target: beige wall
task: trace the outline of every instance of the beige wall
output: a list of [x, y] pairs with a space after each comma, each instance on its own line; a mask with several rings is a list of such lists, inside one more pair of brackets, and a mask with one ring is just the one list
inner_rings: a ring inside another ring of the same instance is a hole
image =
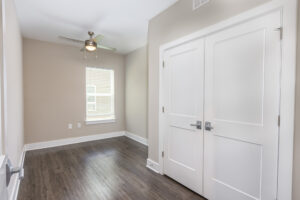
[[126, 90], [125, 88], [126, 94], [126, 130], [143, 138], [147, 138], [147, 103], [148, 81], [147, 47], [146, 46], [132, 52], [126, 56], [125, 60], [126, 72]]
[[192, 12], [192, 0], [181, 0], [162, 13], [151, 20], [149, 24], [149, 32], [148, 39], [149, 51], [148, 55], [149, 73], [149, 81], [148, 108], [149, 112], [148, 117], [149, 158], [155, 161], [158, 161], [158, 107], [158, 89], [159, 79], [158, 75], [159, 57], [159, 49], [160, 45], [169, 42], [178, 38], [199, 30], [203, 28], [221, 21], [264, 3], [265, 3], [271, 0], [214, 0], [200, 8]]
[[[5, 0], [5, 20], [4, 24], [5, 28], [4, 37], [4, 56], [5, 60], [4, 66], [6, 70], [6, 96], [5, 94], [6, 102], [6, 129], [5, 148], [7, 156], [10, 158], [14, 166], [18, 166], [21, 155], [23, 148], [23, 135], [24, 131], [23, 120], [23, 95], [22, 62], [22, 40], [19, 25], [17, 19], [15, 6], [14, 1], [10, 0]], [[12, 191], [12, 187], [15, 183], [17, 177], [13, 177], [9, 187], [9, 191], [10, 195]]]
[[[83, 53], [79, 52], [79, 47], [75, 47], [38, 41], [29, 39], [24, 39], [23, 43], [24, 61], [24, 101], [25, 111], [25, 142], [29, 143], [73, 137], [83, 136], [125, 130], [125, 121], [124, 117], [125, 109], [125, 79], [124, 56], [112, 53], [104, 50], [100, 52], [98, 60], [83, 60]], [[115, 101], [116, 123], [112, 123], [92, 125], [85, 125], [85, 66], [91, 66], [115, 69]], [[73, 123], [73, 129], [68, 129], [68, 123]], [[82, 123], [82, 128], [77, 128], [77, 122]]]

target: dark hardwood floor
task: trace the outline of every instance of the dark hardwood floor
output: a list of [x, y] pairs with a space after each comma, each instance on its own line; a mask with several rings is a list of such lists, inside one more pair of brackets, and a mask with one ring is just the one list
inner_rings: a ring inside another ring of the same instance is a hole
[[167, 177], [157, 174], [146, 168], [147, 148], [140, 144], [125, 137], [120, 137], [111, 139], [97, 141], [40, 150], [27, 152], [24, 165], [25, 173], [25, 177], [20, 186], [18, 200], [182, 200], [204, 200], [204, 199], [186, 188]]

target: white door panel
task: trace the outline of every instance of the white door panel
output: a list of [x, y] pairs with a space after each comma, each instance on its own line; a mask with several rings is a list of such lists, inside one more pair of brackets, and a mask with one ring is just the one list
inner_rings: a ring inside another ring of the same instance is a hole
[[204, 41], [201, 39], [174, 48], [167, 51], [164, 56], [165, 64], [165, 68], [163, 73], [164, 81], [164, 98], [166, 102], [166, 115], [167, 121], [165, 129], [164, 146], [165, 155], [164, 160], [164, 173], [198, 193], [202, 195], [203, 173], [203, 130], [190, 125], [199, 121], [203, 122], [203, 111], [204, 67]]
[[205, 55], [205, 121], [212, 122], [213, 130], [205, 131], [204, 170], [205, 177], [204, 192], [206, 197], [213, 200], [252, 200], [257, 199], [268, 200], [275, 199], [277, 187], [278, 126], [277, 121], [279, 113], [280, 79], [280, 33], [275, 29], [280, 27], [280, 12], [273, 13], [217, 33], [206, 38]]

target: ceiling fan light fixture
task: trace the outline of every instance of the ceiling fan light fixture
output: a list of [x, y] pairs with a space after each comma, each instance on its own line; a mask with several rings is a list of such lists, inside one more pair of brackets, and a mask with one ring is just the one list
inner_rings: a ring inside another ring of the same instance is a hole
[[97, 48], [97, 43], [95, 41], [91, 40], [86, 40], [85, 43], [85, 48], [86, 50], [91, 52], [96, 50]]

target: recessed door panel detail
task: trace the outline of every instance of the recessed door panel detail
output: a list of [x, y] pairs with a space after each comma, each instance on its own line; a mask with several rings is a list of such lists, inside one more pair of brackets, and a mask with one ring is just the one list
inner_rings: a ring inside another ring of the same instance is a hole
[[[169, 159], [184, 167], [188, 168], [193, 171], [195, 171], [198, 166], [198, 164], [193, 161], [197, 160], [197, 148], [198, 150], [197, 144], [192, 140], [196, 137], [195, 136], [189, 137], [186, 136], [189, 135], [194, 134], [196, 133], [191, 133], [189, 132], [191, 131], [182, 129], [176, 128], [171, 128], [171, 132], [169, 140], [169, 148], [168, 153], [169, 151]], [[190, 152], [188, 156], [184, 153], [189, 152]], [[186, 144], [190, 144], [191, 145], [186, 145]]]
[[265, 30], [263, 29], [258, 31], [247, 33], [243, 33], [232, 38], [220, 41], [215, 44], [213, 50], [214, 50], [213, 71], [214, 84], [213, 88], [215, 116], [216, 120], [221, 120], [241, 123], [245, 123], [261, 125], [263, 118], [263, 99], [264, 85], [265, 43]]
[[195, 102], [198, 100], [197, 95], [199, 95], [195, 90], [197, 90], [197, 86], [195, 82], [191, 81], [199, 78], [197, 72], [199, 72], [198, 66], [199, 64], [199, 51], [196, 49], [191, 49], [184, 52], [173, 55], [169, 58], [168, 65], [170, 68], [170, 75], [171, 80], [170, 87], [170, 112], [174, 114], [186, 115], [190, 116], [190, 115], [194, 116], [198, 114], [199, 110], [198, 105], [199, 102]]
[[215, 139], [215, 150], [214, 161], [215, 165], [214, 172], [215, 176], [214, 178], [217, 183], [225, 186], [225, 187], [229, 185], [233, 188], [238, 191], [243, 191], [251, 196], [258, 198], [260, 197], [261, 164], [262, 146], [260, 145], [249, 143], [227, 138], [217, 137]]

